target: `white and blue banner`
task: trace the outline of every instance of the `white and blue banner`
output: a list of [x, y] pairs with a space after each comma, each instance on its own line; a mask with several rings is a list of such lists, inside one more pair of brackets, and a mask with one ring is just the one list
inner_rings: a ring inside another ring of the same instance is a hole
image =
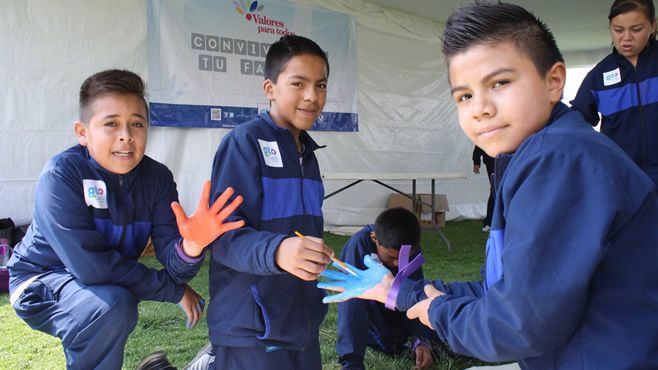
[[279, 0], [193, 0], [148, 0], [148, 52], [149, 57], [148, 96], [150, 103], [151, 125], [158, 126], [231, 128], [268, 109], [269, 103], [263, 91], [265, 57], [270, 45], [284, 35], [292, 33], [313, 39], [329, 55], [330, 71], [326, 106], [312, 129], [324, 131], [358, 131], [358, 120], [356, 95], [357, 71], [355, 26], [353, 18], [346, 14]]

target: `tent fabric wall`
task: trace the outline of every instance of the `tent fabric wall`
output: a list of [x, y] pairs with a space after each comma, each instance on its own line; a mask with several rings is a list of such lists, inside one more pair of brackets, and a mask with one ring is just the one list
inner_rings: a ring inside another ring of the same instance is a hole
[[[0, 113], [0, 217], [11, 217], [19, 224], [31, 221], [36, 181], [45, 162], [55, 154], [76, 143], [72, 128], [77, 116], [77, 93], [82, 80], [93, 73], [108, 68], [126, 68], [147, 77], [147, 46], [146, 1], [122, 0], [72, 0], [53, 2], [46, 0], [5, 0], [0, 3], [0, 40], [3, 56], [0, 60], [0, 103], [3, 109]], [[439, 183], [436, 192], [447, 194], [450, 204], [448, 219], [483, 217], [489, 185], [485, 176], [470, 174], [472, 145], [460, 130], [449, 92], [445, 66], [440, 53], [440, 24], [355, 0], [306, 0], [299, 3], [321, 6], [354, 15], [357, 27], [359, 133], [311, 132], [317, 142], [328, 147], [317, 152], [322, 171], [360, 173], [423, 172], [463, 172], [469, 174], [468, 178]], [[167, 165], [175, 175], [181, 202], [188, 211], [192, 211], [200, 194], [202, 182], [209, 177], [215, 150], [227, 129], [194, 129], [153, 127], [150, 132], [147, 154]], [[363, 183], [326, 201], [323, 207], [327, 228], [339, 225], [363, 225], [371, 222], [384, 207], [390, 191], [373, 183]], [[346, 182], [333, 180], [325, 183], [327, 193], [343, 186]], [[411, 192], [411, 181], [392, 181], [392, 185]], [[429, 181], [419, 181], [418, 192], [429, 192]]]

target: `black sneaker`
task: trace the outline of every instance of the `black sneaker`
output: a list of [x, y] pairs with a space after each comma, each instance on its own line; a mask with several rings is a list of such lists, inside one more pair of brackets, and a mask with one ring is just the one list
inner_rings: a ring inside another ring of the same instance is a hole
[[178, 370], [172, 366], [166, 357], [166, 353], [163, 351], [157, 351], [151, 354], [150, 354], [143, 359], [137, 366], [134, 370]]

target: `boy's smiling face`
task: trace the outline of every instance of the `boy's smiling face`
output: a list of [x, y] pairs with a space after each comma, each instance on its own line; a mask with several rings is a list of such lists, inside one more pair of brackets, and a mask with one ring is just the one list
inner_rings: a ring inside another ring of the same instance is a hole
[[327, 69], [324, 59], [318, 56], [310, 54], [301, 54], [291, 58], [279, 74], [276, 83], [268, 79], [264, 83], [265, 94], [271, 102], [270, 114], [275, 124], [292, 131], [296, 138], [301, 130], [309, 130], [312, 126], [324, 107], [326, 99], [327, 85]]
[[566, 72], [564, 64], [560, 62], [555, 64], [544, 76], [540, 75], [532, 61], [527, 57], [521, 54], [511, 41], [491, 44], [477, 44], [453, 56], [449, 62], [449, 72], [452, 96], [457, 104], [460, 126], [469, 138], [492, 157], [502, 153], [513, 153], [526, 138], [541, 129], [548, 121], [552, 108], [561, 98]]
[[148, 129], [148, 121], [146, 108], [142, 99], [132, 94], [107, 94], [99, 97], [91, 103], [90, 109], [92, 113], [89, 122], [84, 123], [79, 121], [75, 123], [74, 129], [80, 145], [86, 146], [92, 158], [105, 169], [116, 174], [125, 174], [133, 170], [143, 158], [147, 141]]

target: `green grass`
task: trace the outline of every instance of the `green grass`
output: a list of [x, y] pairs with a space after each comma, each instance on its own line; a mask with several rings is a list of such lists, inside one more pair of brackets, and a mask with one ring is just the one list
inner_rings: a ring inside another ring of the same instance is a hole
[[[175, 366], [182, 368], [207, 341], [207, 326], [204, 319], [191, 331], [184, 328], [184, 314], [176, 304], [152, 302], [144, 302], [139, 305], [139, 321], [126, 346], [124, 368], [132, 370], [145, 355], [157, 350], [165, 350], [169, 359]], [[427, 279], [441, 278], [447, 281], [474, 280], [479, 278], [479, 270], [484, 260], [484, 247], [487, 235], [481, 231], [480, 221], [448, 222], [444, 231], [452, 244], [452, 252], [448, 252], [446, 247], [435, 232], [424, 232], [422, 237], [423, 253], [426, 259], [424, 269]], [[17, 317], [8, 302], [8, 295], [4, 292], [0, 297], [0, 333], [4, 333], [0, 345], [0, 369], [65, 369], [65, 361], [60, 341], [56, 338], [33, 330]], [[335, 305], [331, 305], [327, 316], [320, 329], [321, 350], [324, 370], [340, 369], [335, 351], [337, 313]], [[392, 358], [368, 349], [366, 356], [366, 368], [379, 370], [410, 369], [415, 365], [412, 358]], [[442, 352], [432, 369], [462, 369], [484, 363], [448, 352]], [[208, 289], [208, 266], [206, 262], [197, 277], [190, 282], [191, 287], [206, 297]], [[348, 237], [325, 233], [325, 242], [338, 253]], [[149, 266], [159, 266], [155, 257], [145, 257], [141, 260]]]

